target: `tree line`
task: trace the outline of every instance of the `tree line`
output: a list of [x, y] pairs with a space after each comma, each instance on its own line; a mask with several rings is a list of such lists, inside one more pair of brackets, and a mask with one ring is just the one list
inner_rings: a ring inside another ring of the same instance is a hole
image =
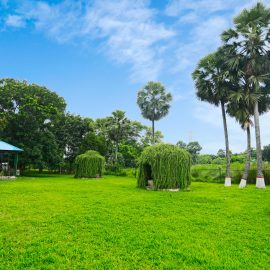
[[[83, 117], [66, 112], [66, 103], [64, 99], [46, 88], [38, 85], [12, 79], [0, 79], [0, 138], [25, 150], [20, 157], [20, 167], [22, 170], [34, 168], [41, 170], [46, 169], [72, 172], [76, 156], [90, 150], [95, 150], [105, 157], [108, 170], [116, 170], [120, 167], [135, 167], [137, 159], [144, 148], [154, 143], [158, 143], [162, 142], [163, 136], [161, 132], [154, 130], [154, 124], [151, 128], [142, 124], [139, 122], [128, 119], [124, 111], [118, 110], [114, 111], [111, 115], [103, 118], [93, 119], [87, 117]], [[145, 94], [145, 102], [150, 101], [155, 101], [147, 105], [146, 111], [152, 108], [152, 114], [144, 113], [152, 122], [157, 120], [164, 116], [168, 113], [169, 105], [163, 106], [155, 99], [164, 97], [170, 100], [171, 96], [166, 93], [164, 87], [159, 83], [149, 82], [150, 88], [147, 94], [144, 89], [140, 90]], [[141, 98], [138, 98], [138, 103], [140, 103]], [[158, 89], [156, 93], [154, 89]]]

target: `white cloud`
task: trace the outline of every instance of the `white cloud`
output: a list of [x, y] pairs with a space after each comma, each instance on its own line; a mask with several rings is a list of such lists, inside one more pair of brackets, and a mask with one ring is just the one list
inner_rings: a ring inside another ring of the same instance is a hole
[[186, 11], [204, 12], [210, 13], [226, 9], [231, 9], [230, 2], [236, 2], [233, 0], [227, 0], [226, 2], [222, 0], [208, 1], [210, 0], [199, 0], [195, 1], [183, 0], [171, 0], [167, 6], [165, 11], [168, 16], [177, 16]]
[[7, 26], [15, 27], [20, 28], [25, 26], [25, 21], [23, 17], [18, 15], [9, 15], [6, 19], [5, 23], [6, 23]]
[[188, 42], [181, 43], [179, 47], [175, 52], [177, 61], [173, 68], [173, 72], [178, 73], [184, 71], [188, 71], [188, 75], [192, 72], [200, 58], [209, 53], [217, 49], [217, 47], [221, 45], [220, 37], [220, 33], [229, 27], [229, 20], [225, 18], [216, 16], [217, 17], [211, 17], [203, 22], [197, 25], [197, 24], [191, 29], [189, 33]]
[[52, 38], [61, 43], [69, 42], [80, 39], [84, 42], [89, 42], [92, 40], [99, 40], [101, 50], [112, 59], [118, 63], [131, 65], [131, 76], [133, 80], [143, 82], [157, 79], [162, 70], [164, 58], [162, 56], [167, 47], [162, 44], [176, 34], [162, 23], [157, 23], [155, 19], [156, 11], [150, 8], [148, 1], [143, 0], [131, 1], [126, 0], [112, 1], [108, 0], [86, 1], [75, 1], [68, 0], [55, 4], [50, 4], [43, 1], [29, 2], [20, 8], [20, 14], [33, 23], [38, 31], [42, 31]]
[[[244, 8], [249, 7], [255, 4], [259, 1], [257, 0], [240, 0], [242, 1], [230, 0], [225, 1], [223, 0], [217, 0], [213, 1], [207, 0], [198, 0], [194, 1], [186, 0], [170, 0], [165, 10], [166, 15], [174, 17], [185, 14], [187, 12], [192, 12], [196, 14], [201, 14], [203, 17], [208, 16], [213, 13], [233, 10], [237, 12]], [[268, 5], [270, 2], [269, 0], [260, 1]]]

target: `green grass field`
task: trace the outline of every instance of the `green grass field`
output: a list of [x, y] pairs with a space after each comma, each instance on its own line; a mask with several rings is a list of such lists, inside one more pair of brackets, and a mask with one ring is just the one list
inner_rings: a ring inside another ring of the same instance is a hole
[[103, 180], [76, 180], [69, 176], [50, 176], [35, 178], [26, 177], [15, 181], [0, 181], [0, 270], [15, 269], [153, 269], [270, 269], [270, 188], [263, 190], [256, 190], [254, 186], [249, 186], [244, 190], [240, 190], [235, 186], [226, 189], [221, 184], [193, 183], [190, 192], [180, 192], [176, 193], [138, 190], [135, 178], [106, 176]]

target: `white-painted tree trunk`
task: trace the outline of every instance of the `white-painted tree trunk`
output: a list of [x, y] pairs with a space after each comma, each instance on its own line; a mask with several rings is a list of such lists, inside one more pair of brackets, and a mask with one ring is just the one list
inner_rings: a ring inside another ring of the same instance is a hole
[[260, 189], [264, 189], [266, 187], [265, 184], [264, 177], [257, 177], [256, 180], [256, 188]]
[[247, 183], [247, 180], [243, 179], [241, 179], [239, 186], [239, 188], [245, 188]]
[[231, 185], [231, 177], [226, 177], [225, 180], [225, 185], [224, 183], [225, 187], [230, 187]]
[[225, 182], [225, 186], [227, 187], [231, 186], [230, 168], [230, 155], [229, 144], [228, 131], [227, 127], [226, 114], [224, 102], [221, 102], [222, 116], [223, 120], [224, 134], [225, 138], [226, 154], [226, 169]]

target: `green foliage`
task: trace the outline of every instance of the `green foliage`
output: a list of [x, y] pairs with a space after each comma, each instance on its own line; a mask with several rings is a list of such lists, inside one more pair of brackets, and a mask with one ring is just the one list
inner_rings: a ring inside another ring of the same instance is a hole
[[[152, 132], [151, 128], [146, 126], [144, 130], [144, 133], [141, 138], [141, 143], [143, 147], [146, 147], [152, 145], [153, 141], [152, 136]], [[161, 131], [155, 131], [154, 138], [154, 144], [158, 144], [163, 142], [162, 141], [164, 137]]]
[[[191, 170], [192, 181], [207, 182], [224, 183], [225, 173], [225, 159], [224, 162], [219, 164], [218, 163], [214, 164], [200, 165], [192, 165]], [[238, 163], [236, 162], [231, 164], [231, 171], [232, 183], [239, 184], [243, 174], [244, 170], [244, 163]], [[250, 169], [248, 173], [248, 177], [247, 184], [256, 184], [256, 164], [252, 163]], [[264, 164], [264, 169], [263, 169], [265, 180], [266, 185], [270, 184], [270, 164]]]
[[143, 117], [152, 121], [156, 121], [159, 120], [168, 114], [170, 106], [170, 102], [172, 101], [172, 97], [170, 93], [167, 93], [165, 88], [160, 82], [156, 82], [150, 81], [143, 89], [138, 92], [137, 103], [141, 111]]
[[263, 156], [263, 160], [266, 161], [270, 162], [270, 145], [268, 145], [264, 147], [263, 150], [262, 154]]
[[197, 164], [211, 164], [213, 159], [216, 157], [214, 155], [206, 154], [202, 154], [204, 155], [199, 155], [197, 158]]
[[139, 162], [138, 187], [142, 187], [142, 188], [147, 186], [147, 181], [151, 179], [154, 181], [154, 185], [156, 189], [165, 189], [174, 188], [187, 189], [191, 182], [190, 172], [191, 160], [189, 153], [185, 150], [173, 145], [167, 144], [158, 144], [156, 145], [147, 147], [142, 153]]
[[146, 86], [138, 92], [137, 99], [137, 103], [141, 111], [142, 116], [146, 119], [150, 120], [152, 123], [152, 144], [156, 143], [155, 142], [155, 131], [154, 122], [159, 120], [164, 117], [169, 113], [170, 105], [173, 96], [169, 93], [167, 93], [165, 87], [159, 82], [149, 81]]
[[217, 156], [221, 158], [225, 158], [226, 156], [226, 154], [225, 150], [221, 149], [219, 149], [217, 153]]
[[108, 151], [110, 161], [115, 165], [119, 162], [119, 144], [122, 142], [133, 142], [138, 139], [143, 128], [143, 125], [136, 121], [132, 121], [127, 118], [124, 111], [118, 110], [112, 112], [112, 116], [104, 118], [97, 119], [96, 123], [97, 131], [99, 135], [103, 135], [108, 141], [111, 147], [110, 151]]
[[179, 141], [175, 144], [179, 147], [188, 151], [190, 154], [191, 155], [193, 164], [196, 164], [199, 154], [202, 149], [201, 145], [196, 141], [190, 142], [187, 144], [186, 145], [183, 141]]
[[63, 161], [64, 147], [58, 144], [58, 124], [63, 117], [66, 105], [64, 99], [46, 88], [35, 84], [29, 84], [24, 81], [19, 81], [12, 79], [0, 79], [0, 135], [1, 139], [14, 144], [25, 150], [20, 156], [20, 164], [23, 168], [29, 164], [40, 169], [46, 167], [55, 169]]
[[98, 178], [103, 176], [105, 163], [105, 158], [100, 155], [97, 151], [90, 150], [85, 153], [80, 155], [76, 157], [75, 164], [76, 169], [75, 172], [75, 178]]

